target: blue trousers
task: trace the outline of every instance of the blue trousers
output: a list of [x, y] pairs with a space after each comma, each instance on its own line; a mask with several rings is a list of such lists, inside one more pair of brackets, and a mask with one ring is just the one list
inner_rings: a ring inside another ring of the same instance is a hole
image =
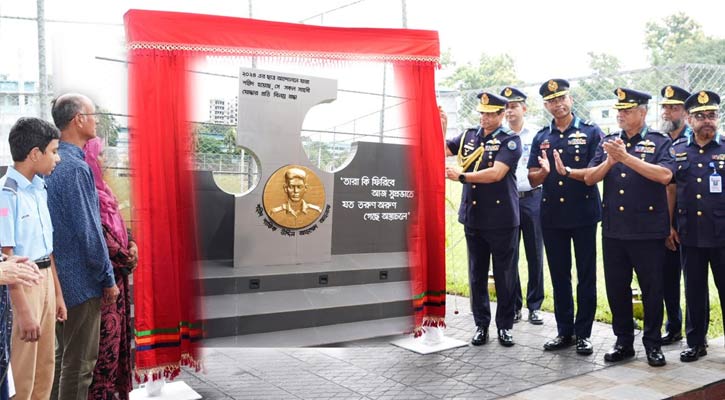
[[[542, 195], [542, 189], [526, 192], [530, 195], [519, 199], [520, 219], [520, 239], [523, 238], [528, 270], [528, 279], [526, 299], [527, 309], [532, 310], [540, 310], [544, 297], [543, 254], [543, 236], [540, 217], [540, 207]], [[516, 296], [515, 310], [522, 310], [523, 302], [519, 272], [519, 245], [515, 246], [514, 267], [516, 278], [514, 289]]]
[[518, 243], [518, 227], [486, 230], [464, 227], [467, 244], [469, 267], [469, 278], [471, 307], [476, 326], [486, 327], [490, 325], [491, 317], [490, 304], [488, 290], [488, 274], [491, 257], [493, 261], [493, 271], [497, 298], [496, 325], [498, 329], [511, 329], [513, 326], [515, 297], [513, 288], [515, 280], [513, 260], [514, 256], [514, 249]]
[[706, 341], [707, 328], [709, 324], [709, 306], [708, 265], [711, 267], [720, 300], [721, 308], [725, 292], [725, 248], [703, 248], [682, 246], [685, 283], [685, 294], [687, 306], [687, 322], [686, 326], [688, 346], [704, 345]]
[[682, 312], [680, 303], [681, 279], [682, 270], [680, 249], [676, 251], [665, 250], [665, 260], [663, 266], [663, 287], [664, 301], [667, 317], [667, 322], [665, 326], [666, 331], [674, 334], [682, 332]]
[[625, 346], [632, 346], [634, 341], [634, 327], [631, 286], [634, 270], [637, 275], [639, 285], [642, 292], [642, 298], [644, 313], [644, 328], [642, 338], [645, 348], [661, 347], [661, 329], [664, 312], [663, 308], [662, 267], [665, 255], [664, 239], [640, 240], [623, 240], [604, 237], [602, 243], [606, 290], [612, 314], [612, 325], [613, 331], [617, 338], [617, 344]]
[[7, 377], [6, 376], [0, 384], [0, 400], [8, 400], [9, 398], [9, 390]]
[[[596, 224], [568, 229], [543, 229], [544, 243], [554, 292], [555, 314], [557, 325], [558, 335], [565, 336], [590, 337], [596, 309]], [[573, 241], [576, 262], [577, 282], [577, 310], [575, 318], [572, 288], [572, 276], [571, 272], [572, 262], [571, 247]]]

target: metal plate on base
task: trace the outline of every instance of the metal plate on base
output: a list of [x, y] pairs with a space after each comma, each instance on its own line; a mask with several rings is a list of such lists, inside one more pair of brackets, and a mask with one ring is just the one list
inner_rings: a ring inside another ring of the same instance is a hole
[[429, 354], [451, 349], [468, 345], [467, 342], [445, 336], [441, 334], [437, 337], [435, 341], [426, 340], [427, 333], [420, 337], [415, 339], [412, 334], [404, 338], [392, 341], [391, 344], [420, 354]]
[[152, 400], [193, 400], [202, 399], [202, 397], [183, 381], [177, 381], [173, 382], [167, 382], [163, 387], [159, 396], [150, 397], [144, 387], [132, 390], [129, 397], [130, 400], [154, 399]]

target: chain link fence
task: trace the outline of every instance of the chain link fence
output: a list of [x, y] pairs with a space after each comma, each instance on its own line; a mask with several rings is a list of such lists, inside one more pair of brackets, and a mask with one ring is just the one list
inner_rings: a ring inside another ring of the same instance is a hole
[[[626, 87], [647, 92], [653, 96], [646, 122], [651, 126], [658, 127], [661, 122], [661, 116], [658, 105], [661, 99], [660, 90], [667, 85], [676, 85], [691, 91], [710, 90], [725, 96], [725, 65], [682, 64], [682, 65], [656, 67], [638, 70], [618, 72], [610, 75], [594, 75], [570, 79], [570, 93], [573, 99], [573, 112], [581, 118], [587, 119], [597, 124], [606, 132], [617, 132], [616, 111], [612, 107], [616, 100], [614, 90], [618, 87]], [[454, 136], [466, 129], [478, 125], [480, 117], [476, 109], [478, 102], [477, 94], [483, 91], [498, 93], [506, 86], [497, 86], [474, 90], [458, 91], [441, 91], [438, 95], [440, 104], [448, 115], [449, 122], [446, 137]], [[541, 97], [538, 92], [541, 82], [513, 85], [525, 92], [528, 96], [528, 105], [527, 122], [542, 127], [550, 122], [551, 116], [545, 111]], [[721, 114], [721, 123], [725, 117], [725, 114]]]

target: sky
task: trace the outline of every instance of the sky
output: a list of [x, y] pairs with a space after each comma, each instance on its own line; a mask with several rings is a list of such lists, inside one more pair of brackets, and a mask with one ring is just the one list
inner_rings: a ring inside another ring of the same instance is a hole
[[[460, 64], [478, 59], [481, 53], [494, 54], [506, 53], [513, 57], [519, 78], [525, 82], [541, 82], [553, 77], [570, 78], [589, 75], [587, 52], [605, 52], [617, 56], [626, 70], [648, 67], [647, 55], [643, 45], [645, 24], [683, 10], [701, 24], [706, 35], [725, 38], [725, 30], [718, 2], [705, 0], [695, 4], [679, 0], [660, 0], [656, 2], [615, 0], [596, 2], [560, 0], [540, 1], [406, 0], [407, 28], [439, 31], [441, 49], [450, 49], [456, 62]], [[78, 88], [103, 99], [108, 108], [123, 109], [126, 102], [123, 64], [99, 60], [95, 57], [124, 58], [123, 14], [130, 8], [137, 8], [249, 17], [251, 1], [253, 18], [333, 26], [401, 28], [403, 24], [402, 0], [323, 0], [311, 1], [291, 0], [126, 0], [108, 1], [86, 0], [45, 0], [46, 18], [53, 20], [70, 20], [84, 23], [49, 22], [47, 26], [49, 69], [53, 74], [55, 89]], [[37, 44], [34, 22], [2, 18], [0, 26], [0, 71], [27, 77], [37, 76]], [[0, 15], [34, 17], [36, 0], [0, 0]], [[439, 71], [439, 78], [447, 72]]]

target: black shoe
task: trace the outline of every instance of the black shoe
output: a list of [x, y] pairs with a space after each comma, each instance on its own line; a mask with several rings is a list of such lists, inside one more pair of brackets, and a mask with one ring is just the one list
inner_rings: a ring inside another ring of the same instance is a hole
[[683, 337], [681, 333], [677, 332], [678, 333], [667, 332], [667, 334], [662, 337], [662, 345], [668, 345], [681, 341]]
[[701, 357], [707, 355], [707, 351], [705, 345], [695, 345], [685, 350], [680, 353], [680, 360], [683, 362], [690, 362], [697, 361]]
[[653, 367], [658, 367], [666, 365], [665, 357], [660, 347], [654, 347], [646, 350], [646, 354], [649, 365]]
[[548, 341], [544, 345], [544, 350], [550, 351], [563, 349], [564, 348], [569, 347], [575, 344], [575, 340], [573, 336], [558, 336]]
[[529, 318], [528, 318], [530, 323], [536, 325], [542, 325], [543, 323], [543, 318], [541, 314], [540, 310], [531, 310], [529, 313]]
[[477, 327], [477, 329], [471, 341], [471, 344], [475, 346], [479, 346], [484, 344], [488, 342], [489, 338], [488, 328], [486, 327]]
[[635, 357], [635, 352], [633, 346], [625, 346], [616, 344], [613, 348], [604, 355], [604, 360], [608, 362], [618, 362], [623, 360], [627, 358]]
[[521, 310], [516, 310], [514, 316], [513, 322], [516, 323], [520, 322], [522, 318], [522, 315]]
[[582, 355], [591, 355], [593, 352], [593, 346], [589, 338], [577, 338], [576, 343], [576, 353]]
[[514, 345], [514, 340], [510, 329], [498, 329], [498, 339], [500, 344], [506, 347], [510, 347]]

